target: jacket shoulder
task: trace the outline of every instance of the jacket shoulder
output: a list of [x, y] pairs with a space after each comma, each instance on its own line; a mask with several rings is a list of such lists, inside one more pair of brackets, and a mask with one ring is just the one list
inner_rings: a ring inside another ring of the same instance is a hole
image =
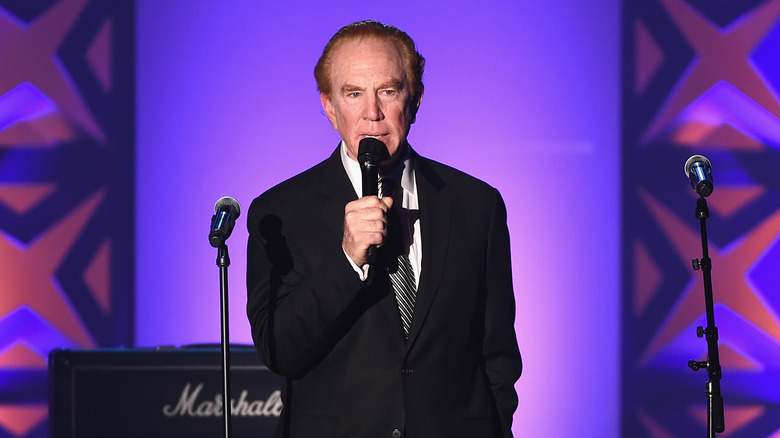
[[318, 191], [327, 190], [328, 186], [338, 184], [341, 178], [347, 178], [340, 160], [337, 149], [332, 155], [321, 162], [306, 170], [279, 183], [268, 189], [253, 200], [252, 204], [263, 203], [270, 205], [279, 206], [291, 204], [300, 206], [300, 202], [304, 196], [310, 196]]
[[454, 191], [461, 195], [486, 196], [500, 196], [499, 192], [493, 186], [482, 180], [456, 168], [428, 158], [417, 156], [415, 166], [419, 177], [427, 178], [434, 187], [445, 192]]

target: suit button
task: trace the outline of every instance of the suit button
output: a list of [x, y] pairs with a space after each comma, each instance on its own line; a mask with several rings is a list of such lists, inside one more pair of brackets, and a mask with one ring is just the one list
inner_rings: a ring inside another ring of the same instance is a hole
[[392, 432], [392, 437], [395, 438], [401, 438], [402, 436], [402, 434], [400, 430], [396, 428]]
[[402, 375], [405, 376], [409, 376], [415, 371], [412, 369], [406, 368], [402, 370]]

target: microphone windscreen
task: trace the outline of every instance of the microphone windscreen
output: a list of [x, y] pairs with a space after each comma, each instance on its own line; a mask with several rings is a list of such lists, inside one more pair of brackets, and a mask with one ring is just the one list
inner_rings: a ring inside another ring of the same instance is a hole
[[704, 164], [707, 168], [711, 169], [712, 167], [710, 161], [705, 157], [701, 155], [692, 155], [686, 162], [684, 166], [685, 175], [690, 178], [690, 171], [692, 167], [695, 163], [700, 162]]
[[386, 145], [378, 139], [370, 137], [365, 137], [359, 141], [358, 156], [358, 162], [363, 166], [367, 164], [374, 165], [378, 165], [387, 158], [389, 157], [389, 154]]
[[237, 219], [240, 215], [240, 206], [239, 202], [235, 199], [229, 196], [224, 196], [217, 201], [214, 207], [215, 213], [217, 213], [221, 207], [226, 206], [231, 206], [235, 212], [235, 216]]

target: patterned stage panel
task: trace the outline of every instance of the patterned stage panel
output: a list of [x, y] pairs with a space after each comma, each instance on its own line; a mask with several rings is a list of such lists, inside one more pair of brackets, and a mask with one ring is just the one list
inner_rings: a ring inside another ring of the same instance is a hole
[[694, 216], [697, 197], [684, 174], [683, 166], [690, 155], [703, 154], [712, 162], [715, 190], [708, 200], [711, 215], [707, 222], [720, 355], [723, 368], [722, 391], [725, 403], [726, 436], [735, 438], [780, 437], [780, 174], [780, 0], [711, 1], [707, 0], [628, 0], [624, 2], [623, 115], [623, 266], [622, 435], [626, 437], [707, 437], [705, 382], [709, 379], [704, 369], [695, 373], [686, 366], [689, 359], [706, 360], [706, 341], [696, 337], [696, 326], [706, 325], [702, 273], [692, 269], [691, 260], [702, 256], [699, 222]]
[[132, 1], [106, 0], [68, 0], [54, 1], [0, 0], [0, 437], [47, 437], [47, 354], [55, 347], [83, 348], [128, 345], [132, 342], [134, 139], [133, 128], [134, 102], [134, 5]]

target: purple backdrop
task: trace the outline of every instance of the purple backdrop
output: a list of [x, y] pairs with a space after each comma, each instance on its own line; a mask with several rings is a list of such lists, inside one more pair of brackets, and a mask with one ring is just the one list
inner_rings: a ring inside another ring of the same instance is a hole
[[[427, 61], [426, 93], [409, 141], [421, 153], [464, 170], [500, 188], [508, 205], [517, 303], [517, 334], [526, 367], [518, 386], [520, 401], [515, 428], [518, 436], [549, 437], [570, 436], [575, 425], [581, 436], [618, 436], [619, 358], [619, 7], [619, 0], [548, 0], [454, 3], [403, 1], [387, 4], [345, 1], [336, 5], [319, 2], [189, 1], [188, 2], [137, 1], [137, 159], [136, 346], [219, 342], [219, 291], [215, 252], [206, 241], [214, 202], [224, 194], [236, 197], [246, 209], [252, 198], [269, 187], [325, 158], [339, 140], [322, 113], [311, 70], [326, 40], [343, 24], [370, 17], [402, 27], [414, 38]], [[233, 342], [251, 343], [245, 312], [245, 217], [240, 217], [230, 242], [231, 334]]]

